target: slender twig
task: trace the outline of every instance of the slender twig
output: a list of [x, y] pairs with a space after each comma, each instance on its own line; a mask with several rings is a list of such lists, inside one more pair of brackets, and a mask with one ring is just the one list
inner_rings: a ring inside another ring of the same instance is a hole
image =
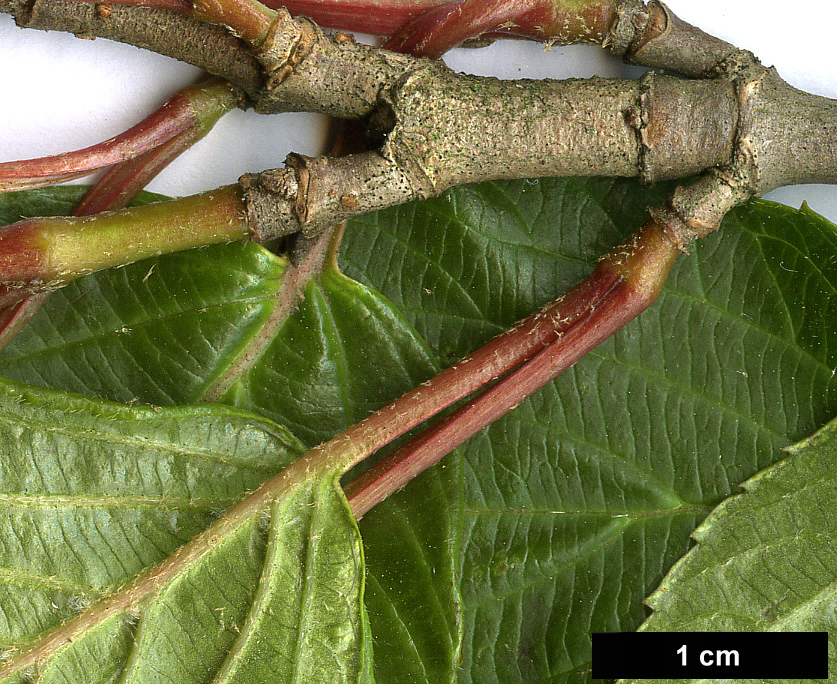
[[78, 178], [99, 169], [135, 158], [175, 139], [196, 141], [205, 135], [222, 115], [238, 105], [238, 94], [230, 85], [218, 79], [211, 79], [200, 84], [183, 89], [168, 100], [148, 117], [125, 132], [108, 140], [83, 149], [42, 158], [0, 163], [0, 192], [40, 187]]
[[[236, 105], [238, 98], [236, 91], [220, 79], [212, 79], [182, 90], [142, 123], [112, 141], [121, 140], [124, 148], [136, 150], [152, 145], [148, 150], [114, 165], [87, 194], [72, 212], [73, 216], [80, 217], [123, 208], [164, 168], [208, 133], [219, 119]], [[0, 308], [0, 350], [4, 349], [21, 331], [47, 300], [51, 292], [52, 285], [47, 289]], [[90, 155], [84, 162], [84, 150], [51, 158], [58, 166], [72, 158], [81, 165], [102, 162], [105, 155], [100, 154], [107, 143], [87, 149]], [[49, 168], [50, 162], [42, 160], [32, 160], [28, 169], [32, 172], [40, 165], [42, 170]], [[37, 182], [36, 178], [30, 177], [29, 182]], [[129, 144], [132, 137], [137, 146]], [[153, 143], [157, 139], [163, 139], [161, 143]]]
[[440, 4], [423, 12], [404, 25], [390, 38], [385, 47], [396, 51], [436, 58], [467, 40], [485, 35], [509, 35], [536, 40], [547, 40], [559, 44], [602, 43], [616, 19], [617, 0], [594, 0], [584, 3], [572, 3], [549, 0], [463, 0], [459, 2]]

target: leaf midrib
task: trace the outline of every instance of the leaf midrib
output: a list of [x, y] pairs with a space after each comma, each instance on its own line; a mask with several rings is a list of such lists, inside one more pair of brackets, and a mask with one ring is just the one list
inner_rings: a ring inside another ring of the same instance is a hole
[[29, 427], [51, 433], [64, 435], [70, 439], [88, 440], [136, 448], [141, 451], [159, 450], [164, 452], [214, 461], [218, 463], [261, 472], [274, 472], [275, 468], [266, 463], [249, 461], [245, 459], [232, 457], [227, 453], [191, 445], [187, 447], [165, 442], [160, 442], [153, 438], [134, 438], [117, 433], [93, 431], [88, 428], [70, 426], [32, 417], [16, 416], [13, 420], [0, 412], [0, 422], [13, 427], [23, 424]]
[[0, 508], [6, 507], [11, 508], [16, 507], [28, 509], [37, 508], [132, 508], [136, 509], [151, 508], [170, 510], [178, 510], [194, 512], [215, 510], [220, 507], [226, 508], [237, 502], [239, 498], [187, 498], [160, 496], [118, 496], [108, 495], [96, 496], [50, 495], [0, 494]]
[[[614, 525], [604, 534], [598, 537], [585, 547], [583, 552], [575, 554], [572, 558], [552, 566], [549, 573], [541, 572], [539, 576], [516, 585], [512, 589], [503, 592], [491, 591], [491, 595], [487, 598], [474, 603], [464, 603], [463, 610], [469, 612], [473, 612], [482, 608], [491, 603], [502, 602], [548, 581], [565, 571], [579, 565], [585, 560], [592, 557], [595, 553], [609, 544], [616, 538], [622, 538], [626, 530], [636, 524], [633, 520], [624, 525]], [[685, 510], [678, 515], [693, 515]]]
[[709, 505], [689, 504], [684, 502], [682, 506], [668, 509], [623, 512], [603, 510], [567, 510], [563, 511], [534, 508], [501, 508], [465, 506], [464, 513], [476, 515], [516, 515], [547, 516], [573, 516], [595, 518], [626, 518], [631, 523], [651, 519], [670, 517], [682, 515], [707, 515], [713, 510], [713, 506]]

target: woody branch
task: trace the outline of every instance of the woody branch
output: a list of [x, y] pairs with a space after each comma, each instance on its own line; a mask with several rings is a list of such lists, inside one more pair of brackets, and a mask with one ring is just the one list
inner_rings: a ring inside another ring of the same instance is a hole
[[[327, 35], [311, 21], [270, 10], [261, 26], [248, 15], [248, 34], [260, 36], [257, 48], [250, 48], [224, 30], [183, 15], [149, 8], [115, 7], [104, 18], [91, 6], [73, 2], [0, 0], [0, 9], [14, 14], [21, 25], [115, 38], [192, 61], [230, 79], [259, 112], [312, 110], [340, 117], [366, 119], [373, 150], [341, 158], [289, 156], [288, 167], [245, 176], [227, 195], [245, 207], [241, 224], [212, 240], [248, 236], [262, 241], [297, 231], [309, 236], [354, 215], [437, 194], [454, 185], [498, 178], [575, 175], [638, 176], [649, 182], [704, 173], [698, 182], [678, 189], [654, 215], [676, 245], [685, 251], [692, 240], [717, 228], [723, 215], [735, 204], [783, 185], [812, 182], [833, 183], [837, 175], [837, 110], [833, 101], [796, 90], [748, 54], [679, 20], [662, 3], [622, 0], [600, 18], [603, 43], [632, 61], [683, 73], [688, 79], [650, 73], [638, 81], [596, 79], [561, 81], [506, 81], [455, 74], [440, 63], [356, 44], [347, 34]], [[212, 18], [214, 4], [202, 3], [201, 16]], [[230, 13], [217, 11], [227, 21]]]

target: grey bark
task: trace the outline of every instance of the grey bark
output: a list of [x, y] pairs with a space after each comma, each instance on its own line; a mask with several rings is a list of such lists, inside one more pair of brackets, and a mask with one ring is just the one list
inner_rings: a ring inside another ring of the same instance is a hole
[[114, 7], [108, 17], [99, 16], [93, 6], [38, 0], [31, 7], [19, 0], [0, 0], [0, 10], [13, 13], [21, 25], [111, 37], [178, 56], [226, 77], [246, 92], [259, 112], [316, 111], [343, 118], [367, 118], [380, 147], [375, 151], [338, 160], [292, 158], [290, 167], [242, 178], [253, 234], [263, 239], [300, 230], [309, 235], [349, 216], [437, 194], [454, 185], [498, 178], [573, 175], [639, 176], [648, 182], [708, 172], [700, 182], [676, 193], [658, 215], [666, 221], [675, 242], [685, 249], [691, 240], [716, 228], [723, 213], [736, 203], [785, 184], [837, 181], [837, 106], [834, 101], [804, 93], [787, 85], [773, 70], [765, 69], [754, 57], [679, 20], [661, 3], [624, 0], [605, 43], [634, 62], [684, 73], [689, 79], [651, 74], [637, 82], [594, 79], [583, 81], [506, 81], [455, 74], [440, 64], [357, 44], [344, 34], [327, 35], [310, 21], [279, 12], [270, 38], [254, 57], [241, 42], [217, 28], [163, 12]]
[[[641, 176], [649, 182], [688, 175], [728, 162], [735, 146], [737, 103], [734, 88], [726, 81], [695, 81], [683, 90], [674, 77], [650, 75], [639, 81], [609, 79], [512, 81], [457, 75], [439, 63], [426, 63], [381, 92], [376, 117], [383, 142], [377, 151], [336, 159], [322, 157], [314, 160], [292, 157], [290, 166], [244, 177], [252, 228], [263, 239], [301, 230], [309, 235], [351, 216], [416, 199], [425, 199], [458, 184], [505, 178], [580, 175]], [[697, 125], [695, 119], [713, 113], [713, 126]]]
[[626, 61], [645, 66], [670, 70], [687, 77], [698, 78], [708, 77], [722, 62], [741, 51], [734, 46], [709, 34], [681, 20], [666, 6], [657, 0], [652, 0], [647, 4], [641, 0], [625, 0], [617, 9], [617, 18], [605, 42], [615, 54], [624, 57]]
[[149, 8], [141, 8], [117, 5], [109, 6], [109, 12], [99, 12], [95, 3], [65, 2], [58, 0], [36, 0], [30, 3], [17, 0], [0, 0], [0, 12], [11, 14], [20, 28], [65, 31], [84, 38], [105, 38], [147, 49], [194, 65], [224, 78], [252, 97], [260, 91], [263, 80], [263, 70], [257, 59], [251, 55], [244, 44], [223, 27], [204, 24], [189, 17]]

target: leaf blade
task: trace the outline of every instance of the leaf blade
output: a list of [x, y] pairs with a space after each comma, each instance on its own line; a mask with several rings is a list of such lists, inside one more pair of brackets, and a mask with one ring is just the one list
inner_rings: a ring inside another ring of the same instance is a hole
[[[224, 246], [142, 263], [86, 279], [57, 296], [0, 360], [0, 373], [124, 401], [132, 399], [161, 404], [194, 400], [260, 333], [260, 325], [272, 315], [284, 272], [283, 261], [265, 257], [259, 247]], [[309, 446], [323, 441], [429, 377], [436, 369], [435, 359], [401, 314], [374, 290], [348, 280], [333, 268], [329, 268], [309, 286], [297, 312], [277, 328], [272, 342], [227, 396], [227, 401], [257, 411], [291, 427]], [[389, 661], [405, 679], [430, 670], [451, 682], [457, 668], [456, 624], [433, 608], [441, 595], [448, 613], [458, 605], [457, 592], [450, 574], [449, 528], [435, 525], [421, 533], [429, 546], [423, 557], [414, 558], [420, 567], [435, 567], [436, 586], [426, 596], [436, 620], [424, 623], [413, 621], [415, 630], [423, 625], [426, 635], [418, 640], [437, 645], [434, 634], [448, 634], [444, 648], [424, 653], [425, 666], [409, 671], [396, 653]], [[384, 615], [392, 615], [395, 624], [403, 624], [397, 613], [408, 606], [378, 594], [373, 618], [380, 633]], [[173, 359], [184, 356], [184, 369], [167, 364], [154, 384], [143, 369], [159, 367], [158, 358]], [[399, 563], [400, 578], [387, 571], [385, 562], [378, 564], [383, 583], [408, 581], [413, 571]], [[247, 294], [257, 314], [240, 314], [242, 293]], [[146, 330], [145, 337], [115, 333], [123, 328]], [[215, 302], [219, 313], [214, 319], [206, 310], [206, 302]], [[95, 311], [117, 309], [111, 317], [94, 316]], [[436, 475], [426, 477], [436, 497], [441, 485], [432, 483]], [[25, 210], [39, 213], [37, 200]], [[164, 302], [166, 296], [182, 300], [182, 304]], [[242, 330], [233, 337], [226, 332], [230, 327]], [[137, 307], [136, 298], [150, 303]], [[158, 322], [162, 311], [169, 322]], [[21, 362], [24, 348], [28, 366]]]
[[[722, 233], [695, 245], [695, 255], [677, 265], [657, 305], [559, 379], [465, 446], [463, 460], [465, 523], [462, 580], [465, 628], [463, 681], [584, 681], [589, 675], [589, 632], [596, 630], [633, 629], [645, 618], [641, 600], [662, 579], [668, 567], [688, 549], [690, 531], [739, 481], [775, 460], [776, 449], [819, 425], [835, 408], [834, 309], [828, 297], [837, 281], [831, 259], [836, 242], [833, 226], [809, 213], [756, 202], [730, 215]], [[565, 283], [592, 268], [592, 259], [644, 220], [643, 203], [659, 201], [658, 190], [639, 192], [618, 181], [574, 180], [479, 185], [425, 204], [363, 219], [364, 240], [346, 245], [347, 273], [375, 285], [403, 309], [446, 364], [462, 352], [463, 339], [482, 341], [563, 291]], [[620, 537], [585, 534], [596, 514], [632, 520]], [[558, 558], [570, 542], [592, 553], [562, 571]], [[515, 555], [530, 562], [518, 567], [516, 583], [502, 585]], [[533, 526], [533, 518], [552, 514], [550, 525]], [[586, 581], [607, 575], [609, 584]], [[446, 283], [457, 280], [460, 297]], [[547, 253], [552, 264], [538, 262]]]
[[[833, 635], [835, 627], [834, 567], [837, 562], [832, 549], [836, 522], [829, 506], [837, 495], [834, 466], [837, 455], [837, 423], [832, 421], [812, 436], [789, 448], [790, 456], [756, 474], [742, 485], [744, 491], [723, 501], [694, 533], [697, 545], [675, 565], [648, 601], [654, 612], [642, 626], [642, 631], [823, 631]], [[837, 663], [837, 647], [830, 637], [828, 651], [828, 668], [832, 671]]]
[[[9, 644], [14, 650], [23, 649], [0, 667], [4, 682], [28, 676], [30, 666], [36, 665], [43, 681], [65, 681], [68, 676], [95, 680], [205, 682], [223, 668], [230, 681], [262, 681], [266, 668], [276, 674], [277, 656], [286, 681], [368, 681], [369, 630], [363, 607], [364, 566], [359, 532], [338, 482], [339, 472], [289, 467], [271, 487], [262, 488], [156, 566], [141, 559], [134, 573], [124, 566], [124, 576], [108, 575], [94, 605], [63, 625], [59, 614], [45, 630]], [[239, 456], [260, 465], [262, 478], [270, 463], [263, 447], [272, 444], [281, 451], [299, 444], [278, 426], [236, 409], [217, 407], [158, 410], [126, 407], [5, 383], [0, 384], [0, 412], [9, 424], [17, 417], [41, 419], [0, 445], [7, 456], [22, 452], [44, 458], [43, 470], [48, 469], [48, 453], [61, 453], [61, 446], [105, 441], [124, 427], [119, 421], [133, 422], [132, 447], [143, 441], [142, 422], [152, 423], [150, 436], [179, 452], [188, 451], [188, 444], [176, 441], [195, 428], [181, 418], [208, 417], [221, 422], [220, 431]], [[84, 563], [80, 574], [66, 562], [68, 552], [82, 558], [92, 534], [81, 525], [74, 532], [65, 527], [61, 536], [40, 534], [46, 557], [62, 559], [52, 567], [60, 579], [75, 574], [96, 581]], [[153, 430], [158, 422], [173, 418], [180, 419], [174, 439]], [[108, 495], [99, 483], [82, 505], [101, 505]], [[85, 428], [68, 440], [56, 417]], [[311, 587], [303, 602], [290, 600], [301, 583]], [[305, 622], [313, 642], [300, 638], [298, 623]], [[280, 644], [291, 641], [299, 644], [290, 658]], [[121, 455], [110, 450], [113, 464], [122, 464]], [[94, 653], [106, 660], [92, 662], [87, 659]], [[264, 658], [266, 643], [274, 661]], [[307, 517], [305, 525], [288, 524]], [[214, 449], [222, 447], [214, 434]]]
[[[454, 609], [439, 617], [424, 637], [441, 634], [438, 658], [429, 648], [409, 664], [396, 661], [411, 609], [395, 604], [385, 590], [410, 580], [409, 570], [390, 578], [383, 568], [398, 551], [388, 539], [393, 513], [363, 522], [370, 567], [376, 566], [369, 606], [380, 618], [377, 637], [394, 648], [377, 650], [379, 680], [422, 681], [434, 665], [451, 681], [458, 663], [460, 631], [465, 629], [463, 681], [528, 681], [539, 677], [559, 681], [587, 681], [591, 629], [634, 629], [644, 617], [641, 600], [688, 547], [690, 533], [704, 512], [734, 491], [737, 483], [775, 460], [776, 449], [812, 430], [837, 411], [833, 378], [835, 313], [830, 297], [837, 279], [831, 258], [835, 245], [833, 227], [809, 214], [757, 202], [731, 215], [722, 233], [696, 245], [694, 257], [677, 266], [657, 306], [567, 374], [475, 440], [453, 461], [429, 494], [423, 482], [406, 491], [399, 505], [413, 506], [410, 529], [417, 533], [440, 510], [444, 524], [424, 536], [427, 559], [415, 558], [414, 574], [429, 566], [442, 578], [423, 599], [430, 606], [456, 594], [445, 586], [451, 577], [462, 582], [465, 600], [461, 622]], [[404, 312], [403, 330], [417, 330], [425, 357], [443, 366], [555, 296], [593, 266], [596, 257], [644, 219], [643, 203], [658, 200], [662, 189], [639, 189], [625, 181], [573, 180], [490, 184], [453, 192], [438, 200], [370, 217], [348, 230], [343, 252], [346, 271], [365, 286], [371, 299], [390, 300]], [[349, 404], [334, 400], [328, 412], [334, 429], [349, 417], [340, 415]], [[316, 285], [320, 303], [329, 297], [329, 286]]]

